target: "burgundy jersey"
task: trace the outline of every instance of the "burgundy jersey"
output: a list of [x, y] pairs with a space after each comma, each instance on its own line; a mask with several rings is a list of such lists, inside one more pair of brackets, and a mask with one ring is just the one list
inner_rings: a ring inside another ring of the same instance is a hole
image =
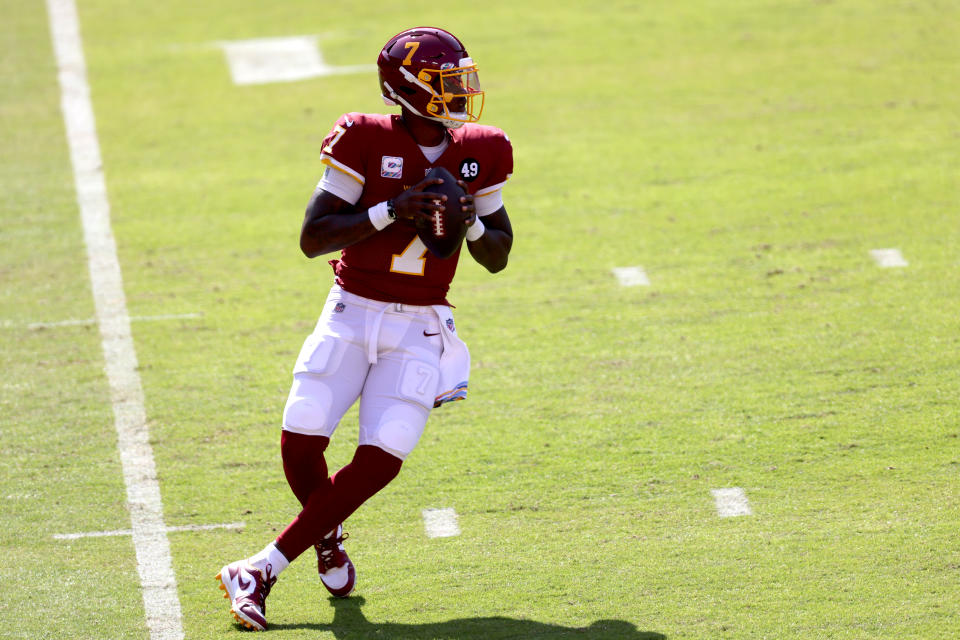
[[[449, 145], [434, 163], [429, 162], [398, 115], [350, 113], [341, 117], [323, 143], [321, 161], [350, 175], [364, 185], [357, 207], [365, 209], [392, 198], [421, 181], [430, 168], [441, 165], [466, 183], [471, 194], [492, 192], [501, 187], [513, 171], [512, 147], [505, 133], [496, 127], [470, 124], [449, 131]], [[332, 261], [337, 283], [345, 290], [371, 299], [415, 305], [448, 304], [446, 296], [457, 267], [460, 251], [446, 259], [440, 259], [427, 250], [411, 223], [399, 220], [363, 240], [343, 249], [339, 260]]]

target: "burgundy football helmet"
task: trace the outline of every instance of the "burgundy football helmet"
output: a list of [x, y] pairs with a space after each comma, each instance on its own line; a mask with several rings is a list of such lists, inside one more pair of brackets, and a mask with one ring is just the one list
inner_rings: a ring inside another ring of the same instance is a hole
[[438, 121], [448, 128], [456, 128], [479, 119], [483, 109], [484, 93], [480, 88], [476, 66], [459, 40], [447, 31], [432, 27], [419, 27], [403, 31], [390, 39], [383, 48], [378, 58], [379, 78], [384, 102], [389, 105], [402, 105], [417, 115]]

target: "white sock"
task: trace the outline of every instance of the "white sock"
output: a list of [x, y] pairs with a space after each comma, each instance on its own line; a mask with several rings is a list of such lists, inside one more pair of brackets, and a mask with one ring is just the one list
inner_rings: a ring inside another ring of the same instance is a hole
[[280, 551], [273, 541], [260, 552], [249, 558], [248, 562], [253, 566], [261, 570], [265, 576], [268, 572], [266, 570], [268, 564], [271, 565], [270, 575], [275, 576], [285, 569], [289, 565], [289, 561]]

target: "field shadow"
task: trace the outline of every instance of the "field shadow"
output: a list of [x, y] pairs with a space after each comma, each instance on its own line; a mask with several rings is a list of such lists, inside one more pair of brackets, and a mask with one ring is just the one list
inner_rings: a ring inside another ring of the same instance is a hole
[[375, 623], [366, 619], [361, 609], [365, 602], [364, 598], [355, 596], [347, 599], [329, 599], [335, 611], [333, 620], [329, 623], [271, 624], [270, 629], [307, 629], [332, 632], [336, 638], [344, 640], [357, 640], [369, 638], [397, 640], [505, 640], [579, 638], [587, 640], [666, 640], [667, 636], [656, 632], [639, 630], [631, 623], [620, 620], [599, 620], [586, 627], [570, 627], [534, 621], [497, 616], [453, 619], [448, 621], [419, 624]]

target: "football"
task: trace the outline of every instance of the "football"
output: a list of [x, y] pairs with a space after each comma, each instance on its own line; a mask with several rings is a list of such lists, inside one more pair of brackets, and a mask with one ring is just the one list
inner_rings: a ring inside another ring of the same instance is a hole
[[443, 180], [443, 184], [432, 184], [427, 186], [425, 191], [446, 196], [445, 211], [435, 213], [430, 224], [417, 226], [418, 235], [426, 247], [436, 256], [443, 259], [451, 257], [459, 248], [465, 236], [466, 226], [463, 218], [459, 214], [460, 198], [465, 195], [464, 190], [457, 184], [457, 180], [449, 171], [442, 167], [434, 167], [428, 171], [425, 178], [439, 178]]

